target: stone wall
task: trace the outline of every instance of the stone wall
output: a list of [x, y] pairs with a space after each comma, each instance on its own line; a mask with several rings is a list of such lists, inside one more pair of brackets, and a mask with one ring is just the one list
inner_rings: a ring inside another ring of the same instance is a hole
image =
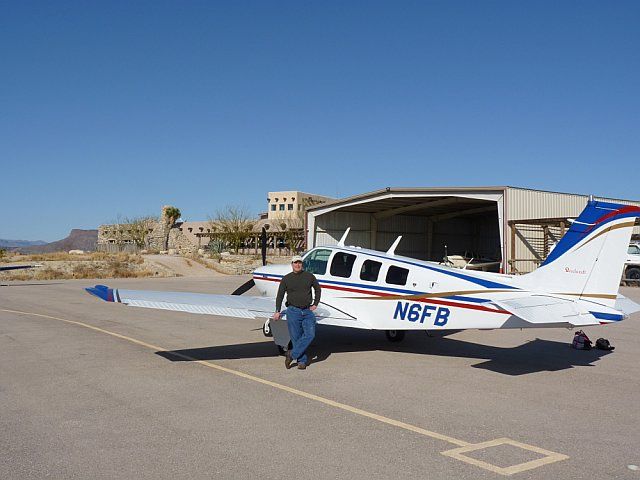
[[172, 228], [169, 234], [169, 249], [175, 251], [180, 254], [187, 255], [197, 253], [198, 248], [197, 245], [193, 244], [187, 236], [181, 231], [177, 228]]

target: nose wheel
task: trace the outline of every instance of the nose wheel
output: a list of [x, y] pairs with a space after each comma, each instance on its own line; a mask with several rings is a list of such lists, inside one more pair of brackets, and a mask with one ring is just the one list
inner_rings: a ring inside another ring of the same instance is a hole
[[403, 340], [405, 336], [405, 331], [401, 330], [385, 330], [385, 335], [388, 341], [393, 342], [399, 342]]
[[262, 330], [265, 337], [272, 337], [273, 335], [272, 331], [271, 330], [270, 321], [268, 318], [263, 325]]

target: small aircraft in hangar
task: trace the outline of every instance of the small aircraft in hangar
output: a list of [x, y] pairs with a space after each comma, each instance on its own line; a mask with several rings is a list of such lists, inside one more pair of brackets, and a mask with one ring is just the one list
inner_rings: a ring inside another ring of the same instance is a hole
[[[316, 247], [305, 253], [303, 259], [304, 269], [316, 275], [323, 290], [320, 304], [315, 312], [318, 325], [385, 331], [390, 341], [400, 341], [407, 330], [444, 330], [519, 328], [580, 327], [616, 322], [639, 310], [640, 306], [617, 293], [635, 220], [640, 214], [640, 207], [589, 200], [585, 208], [537, 271], [522, 275], [513, 275], [455, 269], [445, 265], [394, 255], [401, 237], [385, 252], [344, 245], [349, 229], [337, 245]], [[272, 336], [281, 353], [288, 347], [289, 339], [285, 321], [268, 321], [275, 311], [275, 298], [281, 278], [292, 270], [289, 265], [268, 265], [254, 270], [252, 279], [231, 295], [222, 295], [113, 289], [100, 285], [85, 290], [107, 301], [134, 306], [233, 317], [266, 319], [262, 332]], [[254, 285], [262, 296], [239, 296]]]

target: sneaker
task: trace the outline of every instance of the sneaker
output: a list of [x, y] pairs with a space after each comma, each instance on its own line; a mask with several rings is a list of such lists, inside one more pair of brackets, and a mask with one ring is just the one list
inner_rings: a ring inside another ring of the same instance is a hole
[[291, 365], [293, 361], [291, 355], [290, 351], [286, 351], [285, 354], [285, 365], [286, 369], [290, 369], [292, 365]]
[[307, 365], [304, 363], [298, 363], [297, 368], [301, 370], [302, 370], [306, 369]]

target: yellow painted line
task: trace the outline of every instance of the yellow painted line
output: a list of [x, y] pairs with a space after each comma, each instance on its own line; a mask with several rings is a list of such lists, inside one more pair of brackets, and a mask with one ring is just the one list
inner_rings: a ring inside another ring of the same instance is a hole
[[[511, 475], [570, 458], [568, 456], [516, 441], [506, 438], [498, 439], [458, 448], [440, 453], [459, 460], [494, 472], [503, 475]], [[543, 455], [543, 457], [538, 459], [507, 467], [501, 467], [470, 457], [463, 455], [467, 453], [498, 446], [500, 445], [511, 445], [526, 450]]]
[[[161, 351], [168, 352], [179, 358], [265, 385], [311, 400], [383, 423], [458, 446], [459, 448], [442, 452], [442, 454], [485, 469], [504, 475], [508, 475], [569, 458], [567, 456], [504, 438], [478, 444], [474, 444], [387, 417], [339, 402], [265, 379], [240, 371], [232, 369], [207, 361], [201, 360], [155, 345], [85, 323], [44, 314], [4, 309], [0, 309], [0, 312], [4, 312], [21, 315], [26, 315], [55, 320], [85, 328], [121, 339], [152, 350], [156, 352]], [[545, 458], [510, 467], [503, 468], [462, 455], [462, 453], [479, 450], [480, 449], [506, 443], [547, 455]], [[522, 470], [516, 470], [523, 465], [530, 465]]]

